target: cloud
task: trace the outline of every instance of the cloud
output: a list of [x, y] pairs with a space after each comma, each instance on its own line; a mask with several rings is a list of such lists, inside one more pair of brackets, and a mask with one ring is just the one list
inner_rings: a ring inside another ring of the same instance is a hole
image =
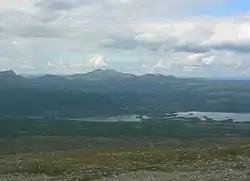
[[250, 64], [248, 59], [250, 50], [250, 15], [243, 15], [222, 17], [198, 15], [204, 7], [212, 9], [219, 4], [228, 3], [223, 0], [174, 0], [160, 0], [156, 2], [149, 0], [22, 0], [22, 7], [19, 0], [1, 0], [0, 5], [0, 47], [0, 66], [21, 71], [37, 71], [52, 72], [84, 71], [105, 66], [135, 73], [140, 73], [144, 71], [178, 74], [182, 71], [192, 73], [197, 72], [206, 75], [213, 70], [225, 70], [234, 69], [240, 74], [247, 71]]
[[101, 41], [106, 42], [99, 45], [111, 48], [128, 50], [127, 49], [145, 48], [152, 51], [179, 52], [198, 53], [204, 53], [212, 51], [231, 51], [241, 53], [248, 53], [250, 50], [250, 16], [236, 16], [234, 17], [229, 17], [223, 18], [211, 17], [189, 18], [181, 20], [171, 21], [164, 20], [158, 21], [147, 21], [137, 24], [133, 24], [133, 33], [125, 38], [121, 33], [120, 36], [112, 37]]
[[[198, 70], [202, 70], [204, 74], [205, 73], [212, 74], [208, 72], [215, 70], [217, 71], [221, 71], [225, 72], [225, 75], [230, 76], [226, 73], [233, 71], [237, 72], [241, 74], [250, 66], [250, 62], [248, 60], [248, 56], [250, 55], [245, 55], [237, 54], [230, 52], [222, 52], [214, 51], [216, 52], [200, 53], [193, 54], [187, 53], [182, 53], [176, 54], [170, 58], [173, 58], [171, 59], [162, 59], [149, 67], [152, 67], [157, 73], [157, 71], [161, 71], [161, 72], [165, 70], [171, 71], [173, 70], [178, 71], [193, 72]], [[215, 75], [209, 75], [212, 76], [217, 76]]]
[[106, 57], [102, 55], [92, 55], [88, 60], [84, 60], [78, 61], [79, 60], [72, 61], [74, 60], [67, 61], [63, 61], [61, 60], [55, 63], [53, 62], [49, 62], [47, 63], [48, 65], [49, 66], [57, 68], [72, 68], [70, 69], [79, 68], [102, 68], [107, 66], [108, 65], [108, 61], [107, 57]]
[[[0, 14], [4, 13], [1, 19], [6, 23], [5, 25], [11, 29], [15, 29], [17, 34], [19, 34], [18, 26], [27, 29], [41, 22], [39, 26], [42, 30], [42, 26], [48, 23], [55, 25], [56, 26], [50, 26], [51, 29], [60, 29], [61, 33], [65, 31], [74, 34], [75, 37], [80, 35], [74, 32], [77, 29], [84, 30], [88, 30], [94, 33], [100, 33], [105, 35], [109, 35], [112, 33], [124, 33], [130, 28], [133, 32], [134, 27], [133, 26], [148, 19], [164, 19], [168, 16], [176, 16], [183, 12], [183, 14], [195, 9], [195, 7], [211, 5], [215, 3], [215, 1], [202, 0], [202, 2], [197, 0], [187, 0], [184, 2], [179, 0], [175, 1], [169, 0], [162, 0], [157, 3], [150, 0], [82, 0], [24, 0], [22, 6], [19, 5], [20, 1], [14, 0], [2, 0], [2, 9], [0, 6]], [[89, 26], [85, 26], [84, 22], [89, 22]], [[57, 30], [49, 30], [54, 33]], [[7, 35], [10, 30], [6, 30]], [[178, 13], [175, 11], [178, 7]], [[68, 33], [64, 33], [66, 37]], [[84, 32], [81, 36], [85, 36]], [[55, 35], [52, 32], [51, 36]]]
[[149, 22], [143, 23], [139, 26], [137, 30], [137, 34], [134, 38], [139, 44], [149, 49], [152, 49], [152, 46], [161, 50], [169, 51], [170, 50], [178, 52], [184, 52], [197, 53], [208, 52], [211, 50], [225, 50], [234, 51], [243, 53], [245, 52], [249, 52], [250, 38], [250, 24], [249, 17], [240, 17], [220, 18], [202, 18], [196, 19], [196, 18], [173, 22]]
[[21, 28], [17, 35], [19, 36], [26, 37], [35, 37], [50, 38], [54, 38], [62, 36], [60, 30], [55, 29], [48, 26], [36, 25], [31, 25], [29, 26], [28, 26]]
[[75, 7], [74, 3], [72, 1], [60, 0], [43, 0], [38, 2], [34, 5], [37, 7], [43, 8], [49, 10], [53, 11], [54, 9], [54, 11], [59, 10], [69, 10]]
[[121, 49], [126, 50], [131, 50], [136, 49], [136, 48], [138, 45], [137, 41], [129, 38], [130, 37], [122, 37], [114, 38], [110, 37], [112, 38], [107, 38], [103, 40], [100, 41], [100, 46], [111, 48]]
[[89, 60], [87, 64], [95, 68], [106, 67], [107, 65], [107, 58], [104, 56], [100, 55], [96, 55], [94, 56]]

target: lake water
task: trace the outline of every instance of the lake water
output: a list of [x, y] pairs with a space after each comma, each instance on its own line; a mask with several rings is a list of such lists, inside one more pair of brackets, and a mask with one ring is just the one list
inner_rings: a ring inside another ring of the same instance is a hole
[[[168, 118], [173, 118], [177, 117], [182, 118], [197, 118], [201, 120], [202, 121], [206, 121], [207, 119], [211, 119], [217, 121], [233, 120], [233, 122], [250, 122], [250, 113], [236, 113], [216, 112], [201, 112], [192, 111], [188, 112], [179, 112], [174, 114], [176, 115], [170, 114], [166, 114]], [[120, 121], [129, 122], [138, 122], [142, 121], [142, 119], [146, 120], [150, 118], [151, 117], [143, 116], [141, 117], [137, 115], [132, 115], [130, 116], [124, 116], [104, 117], [99, 117], [87, 118], [83, 118], [75, 119], [69, 118], [70, 120], [83, 121], [103, 122], [116, 122]]]
[[[72, 119], [69, 120], [83, 121], [87, 121], [100, 122], [116, 122], [120, 121], [129, 122], [140, 122], [141, 120], [141, 118], [137, 115], [134, 115], [130, 116], [123, 116], [107, 117], [98, 117], [88, 118]], [[148, 117], [143, 116], [143, 119], [145, 119]]]
[[176, 117], [185, 118], [199, 118], [201, 120], [206, 120], [207, 118], [210, 119], [218, 121], [230, 120], [229, 119], [233, 120], [233, 122], [250, 122], [250, 113], [233, 113], [215, 112], [197, 112], [193, 111], [195, 112], [180, 112], [176, 113]]
[[[174, 114], [170, 113], [166, 113], [166, 122], [168, 118], [195, 118], [201, 119], [199, 120], [204, 121], [208, 120], [206, 119], [211, 119], [217, 121], [233, 120], [233, 122], [250, 122], [250, 113], [236, 113], [216, 112], [201, 112], [191, 111], [189, 112], [179, 112]], [[103, 122], [116, 122], [120, 121], [129, 122], [140, 122], [140, 121], [149, 119], [151, 118], [146, 116], [132, 115], [128, 115], [124, 116], [99, 117], [79, 118], [71, 118], [61, 117], [63, 118], [58, 117], [57, 119], [60, 120], [64, 119], [76, 121], [84, 121]], [[33, 117], [37, 119], [39, 118], [37, 117]]]

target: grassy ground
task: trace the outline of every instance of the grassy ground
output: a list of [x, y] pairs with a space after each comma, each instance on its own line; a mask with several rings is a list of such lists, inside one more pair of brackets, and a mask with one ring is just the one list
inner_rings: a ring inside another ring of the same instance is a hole
[[86, 180], [92, 180], [104, 177], [121, 174], [127, 172], [150, 171], [157, 171], [169, 173], [175, 171], [180, 171], [185, 172], [190, 171], [195, 171], [206, 172], [211, 169], [224, 169], [243, 170], [248, 169], [248, 165], [250, 165], [250, 143], [239, 143], [234, 145], [235, 146], [223, 144], [211, 147], [202, 148], [198, 147], [188, 148], [168, 148], [164, 147], [150, 148], [129, 148], [117, 149], [119, 148], [103, 149], [75, 150], [61, 151], [45, 152], [29, 154], [22, 154], [3, 156], [0, 157], [0, 171], [2, 174], [35, 175], [45, 175], [55, 179], [66, 178], [70, 180], [77, 180], [81, 181]]
[[[177, 178], [184, 176], [181, 181], [190, 180], [189, 177], [196, 181], [219, 180], [235, 180], [246, 181], [250, 180], [250, 154], [249, 123], [206, 122], [188, 121], [153, 121], [142, 123], [116, 123], [66, 122], [59, 121], [53, 122], [47, 122], [45, 127], [41, 127], [37, 122], [32, 120], [25, 122], [14, 120], [14, 122], [7, 121], [0, 123], [0, 158], [0, 181], [87, 181], [105, 178], [116, 181], [113, 176], [125, 173], [133, 175], [119, 180], [134, 180], [130, 177], [137, 178], [139, 174], [162, 175], [162, 178], [168, 177], [168, 180], [181, 180]], [[140, 175], [140, 179], [133, 179], [136, 181], [146, 181], [145, 177]], [[162, 179], [156, 178], [157, 181]]]

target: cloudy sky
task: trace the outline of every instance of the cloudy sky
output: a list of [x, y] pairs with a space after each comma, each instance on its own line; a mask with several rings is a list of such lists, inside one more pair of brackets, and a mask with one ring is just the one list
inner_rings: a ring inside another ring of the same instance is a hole
[[137, 74], [150, 73], [172, 74], [178, 76], [238, 77], [250, 77], [250, 0], [244, 0], [124, 0], [0, 0], [0, 70], [14, 69], [17, 73], [28, 74], [41, 74], [50, 73], [59, 74], [82, 73], [99, 68], [115, 69], [119, 71], [128, 72]]

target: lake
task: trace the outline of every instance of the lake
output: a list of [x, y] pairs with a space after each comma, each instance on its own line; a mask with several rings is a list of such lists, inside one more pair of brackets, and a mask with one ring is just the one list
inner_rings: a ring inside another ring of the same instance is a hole
[[235, 113], [217, 112], [199, 112], [191, 111], [189, 112], [180, 112], [176, 113], [176, 117], [185, 118], [199, 118], [199, 119], [204, 121], [208, 119], [211, 119], [217, 121], [223, 121], [228, 120], [230, 119], [234, 121], [232, 122], [250, 122], [250, 113]]
[[[168, 114], [167, 112], [166, 122], [168, 118], [197, 118], [201, 120], [201, 121], [212, 120], [218, 121], [233, 120], [233, 122], [250, 122], [250, 113], [236, 113], [216, 112], [201, 112], [192, 111], [188, 112], [179, 112], [174, 114]], [[116, 122], [120, 121], [129, 122], [139, 122], [143, 120], [151, 119], [154, 120], [152, 118], [145, 116], [132, 115], [128, 116], [123, 116], [105, 117], [101, 117], [81, 118], [77, 119], [72, 118], [68, 118], [69, 120], [82, 121], [104, 122]]]
[[[188, 112], [178, 112], [173, 114], [171, 113], [165, 113], [166, 117], [161, 117], [164, 119], [169, 120], [167, 119], [180, 118], [184, 118], [182, 119], [189, 118], [197, 118], [201, 120], [201, 121], [212, 120], [218, 121], [233, 120], [233, 122], [250, 122], [250, 113], [237, 113], [217, 112], [205, 112], [192, 111]], [[116, 122], [120, 121], [127, 122], [141, 122], [142, 120], [146, 120], [151, 119], [149, 120], [154, 120], [154, 118], [149, 117], [145, 116], [133, 115], [127, 115], [123, 116], [118, 116], [102, 117], [98, 117], [78, 118], [60, 117], [54, 118], [57, 120], [62, 120], [83, 121], [104, 122]], [[29, 119], [46, 119], [43, 117], [35, 117], [30, 116]], [[26, 117], [18, 117], [23, 119]]]
[[[85, 118], [81, 118], [77, 119], [69, 118], [70, 120], [81, 121], [85, 121], [102, 122], [116, 122], [120, 121], [129, 122], [140, 122], [141, 120], [140, 116], [136, 115], [132, 115], [130, 116], [122, 116], [106, 117], [95, 117]], [[142, 116], [143, 119], [145, 119], [148, 117]]]

